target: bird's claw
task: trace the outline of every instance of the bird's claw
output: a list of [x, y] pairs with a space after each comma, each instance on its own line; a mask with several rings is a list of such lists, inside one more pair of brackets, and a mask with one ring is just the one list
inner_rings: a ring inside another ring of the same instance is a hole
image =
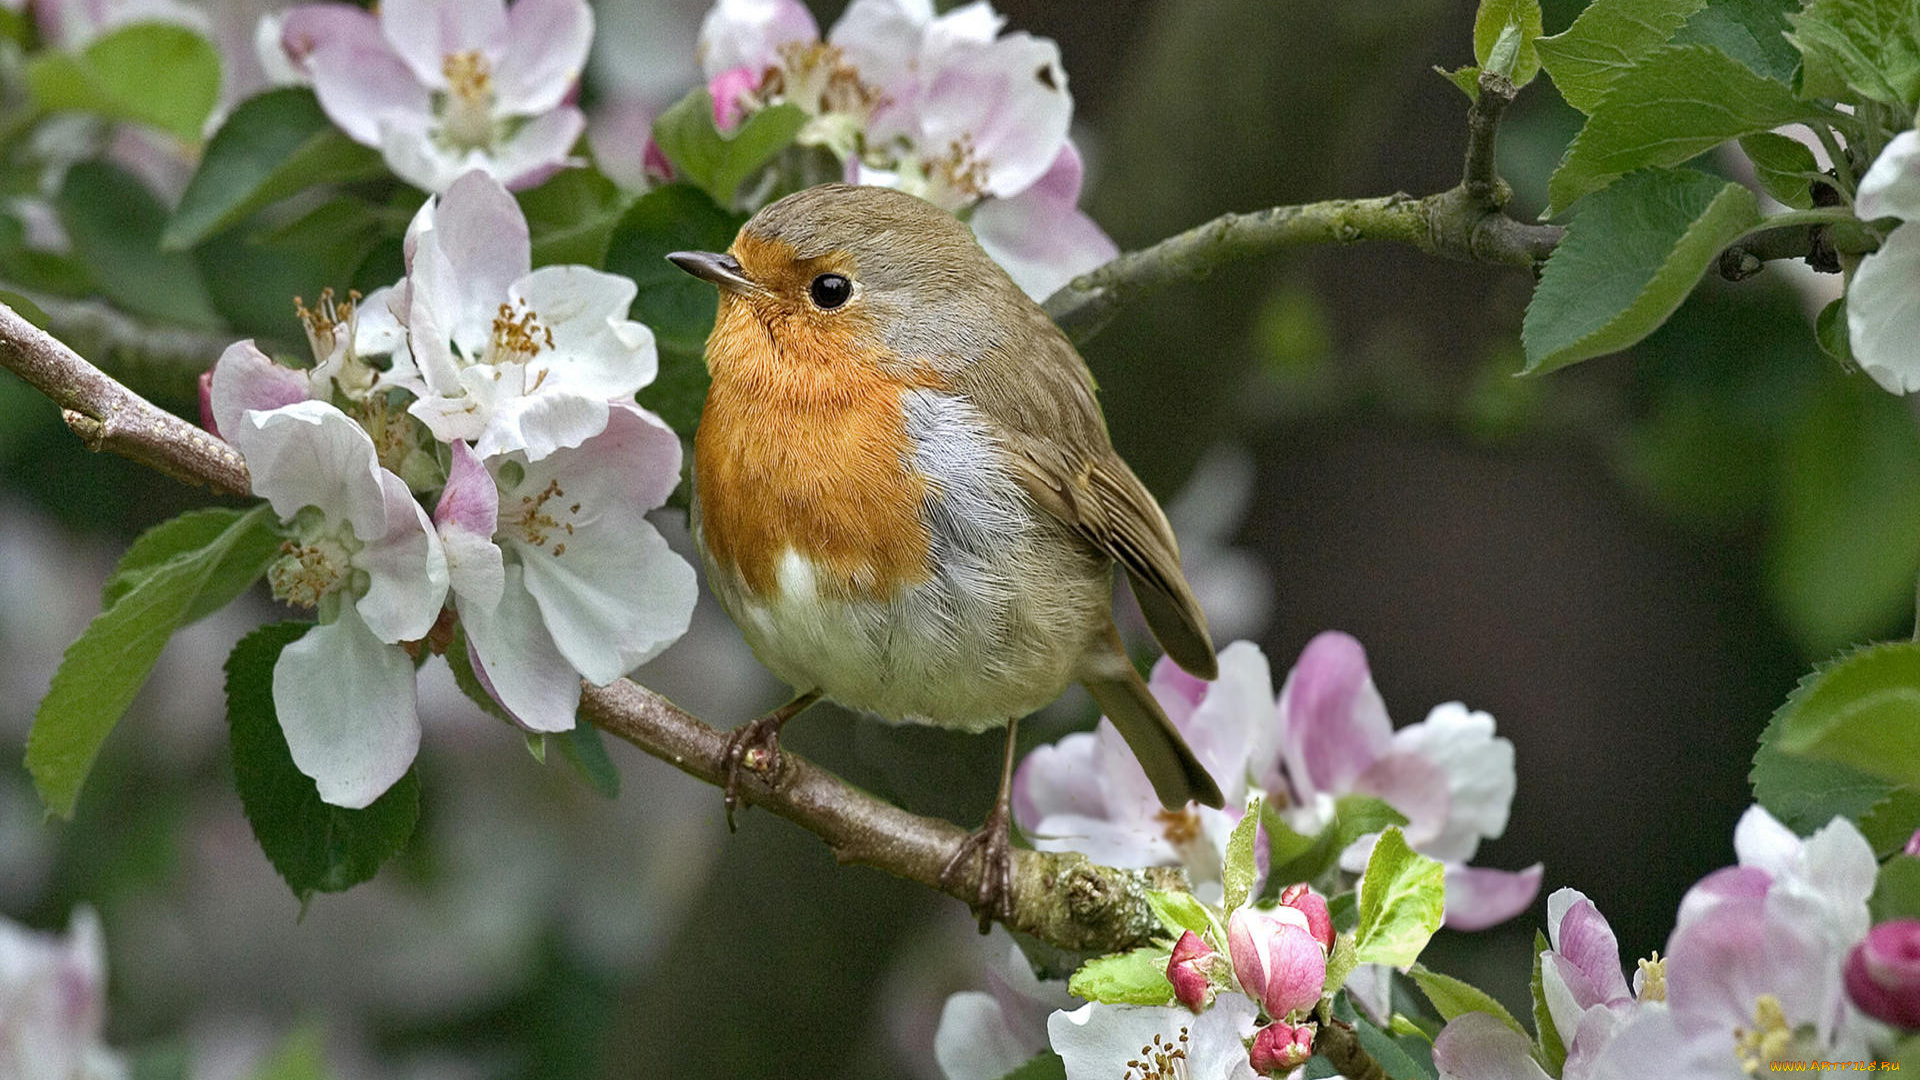
[[1010, 831], [1010, 817], [1004, 803], [996, 805], [981, 829], [969, 835], [959, 844], [941, 872], [940, 883], [948, 891], [962, 891], [968, 883], [967, 866], [977, 861], [979, 869], [969, 906], [978, 917], [980, 933], [987, 934], [993, 920], [1010, 921], [1013, 914], [1013, 896], [1012, 875], [1013, 853]]
[[779, 764], [779, 731], [787, 717], [776, 711], [736, 728], [729, 734], [721, 760], [721, 767], [725, 775], [724, 802], [729, 831], [737, 831], [734, 814], [739, 803], [742, 772], [747, 771], [770, 777], [775, 774]]

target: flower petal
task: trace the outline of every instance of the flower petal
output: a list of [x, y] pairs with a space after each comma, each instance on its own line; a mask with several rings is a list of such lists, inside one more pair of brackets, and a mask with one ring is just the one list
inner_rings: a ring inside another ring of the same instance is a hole
[[1011, 1073], [1045, 1048], [1028, 1046], [1014, 1032], [1008, 1023], [1000, 1002], [991, 994], [980, 991], [961, 991], [949, 996], [943, 1006], [934, 1039], [934, 1058], [946, 1080], [997, 1080]]
[[458, 388], [437, 384], [434, 370], [420, 354], [421, 310], [431, 314], [429, 321], [473, 358], [479, 358], [493, 332], [493, 322], [512, 285], [529, 272], [531, 251], [527, 220], [501, 182], [478, 169], [461, 175], [438, 200], [429, 226], [418, 233], [411, 280], [413, 293], [409, 325], [417, 358], [433, 389], [444, 394]]
[[1077, 277], [1117, 257], [1119, 248], [1077, 205], [1081, 184], [1081, 165], [1078, 153], [1070, 142], [1064, 146], [1050, 170], [1026, 189], [1011, 197], [986, 200], [976, 208], [969, 221], [981, 245], [1030, 297], [1041, 301]]
[[1368, 670], [1363, 646], [1349, 635], [1330, 631], [1316, 636], [1303, 651], [1287, 679], [1279, 698], [1287, 774], [1302, 802], [1321, 792], [1345, 793], [1352, 781], [1386, 751], [1393, 737], [1392, 724]]
[[346, 134], [363, 145], [381, 147], [383, 122], [410, 129], [424, 129], [432, 118], [430, 92], [384, 40], [368, 42], [355, 37], [322, 40], [307, 54], [305, 67], [313, 77], [314, 90], [327, 116]]
[[[307, 72], [307, 60], [315, 50], [324, 46], [343, 46], [366, 50], [391, 51], [381, 36], [377, 18], [365, 9], [349, 3], [327, 2], [298, 5], [287, 10], [279, 21], [278, 45], [285, 61], [301, 73]], [[262, 18], [261, 26], [270, 26], [272, 16]]]
[[495, 63], [506, 49], [509, 24], [505, 0], [383, 0], [379, 8], [382, 33], [423, 85], [440, 90], [449, 84], [444, 70], [448, 56], [473, 50]]
[[1049, 1044], [1063, 1059], [1067, 1080], [1110, 1080], [1125, 1073], [1128, 1060], [1138, 1058], [1142, 1047], [1153, 1045], [1156, 1039], [1170, 1047], [1184, 1042], [1186, 1072], [1190, 1080], [1254, 1080], [1245, 1043], [1254, 1033], [1258, 1007], [1248, 998], [1236, 993], [1222, 993], [1211, 1008], [1197, 1017], [1182, 1006], [1146, 1007], [1090, 1003], [1072, 1011], [1059, 1010], [1049, 1016], [1047, 1026]]
[[371, 804], [407, 771], [417, 752], [421, 732], [416, 711], [413, 663], [401, 649], [381, 642], [365, 627], [353, 605], [342, 605], [335, 622], [316, 626], [283, 650], [273, 672], [272, 689], [275, 709], [296, 767], [315, 782], [323, 802], [357, 810]]
[[353, 557], [353, 566], [366, 572], [370, 583], [356, 605], [370, 632], [387, 643], [423, 638], [437, 621], [450, 582], [445, 554], [436, 531], [402, 479], [382, 468], [377, 475], [383, 492], [387, 527], [380, 537], [368, 541]]
[[1907, 223], [1891, 231], [1877, 251], [1862, 258], [1854, 274], [1846, 298], [1849, 340], [1855, 360], [1874, 381], [1891, 393], [1904, 394], [1920, 390], [1920, 228]]
[[512, 190], [524, 190], [542, 183], [563, 168], [585, 164], [584, 159], [570, 158], [569, 153], [587, 127], [585, 116], [577, 107], [569, 104], [560, 106], [538, 116], [520, 127], [512, 136], [495, 146], [490, 161], [475, 161]]
[[1246, 801], [1250, 751], [1255, 744], [1257, 730], [1275, 725], [1271, 671], [1264, 653], [1252, 642], [1233, 642], [1218, 653], [1219, 674], [1181, 731], [1188, 746], [1223, 790], [1228, 807], [1243, 807]]
[[751, 68], [756, 74], [779, 63], [779, 46], [789, 42], [811, 42], [819, 40], [818, 26], [808, 9], [798, 0], [720, 0], [705, 16], [700, 29], [696, 51], [704, 76], [710, 79], [725, 71], [742, 67]]
[[462, 440], [451, 443], [451, 470], [433, 519], [448, 560], [450, 587], [465, 604], [490, 608], [498, 604], [504, 584], [503, 552], [492, 540], [498, 524], [498, 491], [492, 476]]
[[1468, 1012], [1448, 1023], [1433, 1043], [1434, 1064], [1441, 1080], [1549, 1080], [1548, 1076], [1531, 1055], [1532, 1048], [1528, 1039], [1491, 1014], [1483, 1012]]
[[985, 193], [1004, 197], [1019, 193], [1039, 179], [1054, 163], [1066, 140], [1073, 107], [1056, 43], [1021, 32], [1010, 34], [990, 43], [956, 42], [939, 54], [918, 106], [921, 154], [936, 159], [955, 143], [969, 144], [977, 162], [986, 168]]
[[476, 414], [488, 417], [476, 444], [475, 452], [488, 458], [514, 452], [523, 452], [530, 460], [539, 461], [561, 448], [576, 448], [605, 430], [610, 407], [607, 399], [567, 393], [509, 394], [491, 395], [485, 386], [477, 386], [467, 399], [487, 401]]
[[214, 433], [230, 439], [243, 428], [242, 415], [249, 410], [270, 410], [312, 397], [309, 381], [303, 373], [275, 363], [256, 347], [251, 339], [228, 345], [213, 367], [209, 398], [210, 411], [215, 424]]
[[509, 115], [531, 115], [544, 113], [558, 106], [572, 91], [584, 68], [594, 32], [593, 14], [585, 0], [516, 0], [507, 13], [507, 50], [493, 74], [497, 109]]
[[1920, 220], [1920, 133], [1910, 129], [1894, 137], [1875, 160], [1858, 185], [1855, 207], [1860, 220], [1867, 221], [1890, 216], [1906, 221]]
[[627, 317], [637, 289], [632, 280], [579, 265], [544, 266], [511, 285], [508, 302], [532, 311], [552, 334], [552, 345], [534, 356], [528, 366], [529, 383], [552, 390], [607, 400], [628, 398], [655, 378], [658, 364], [654, 335], [648, 327]]
[[1516, 787], [1513, 743], [1494, 735], [1494, 718], [1454, 702], [1436, 706], [1424, 721], [1393, 733], [1392, 750], [1421, 755], [1439, 766], [1447, 776], [1450, 797], [1447, 822], [1440, 836], [1420, 847], [1421, 852], [1444, 861], [1467, 863], [1473, 856], [1481, 838], [1496, 838], [1504, 833]]
[[358, 539], [367, 543], [387, 533], [386, 503], [378, 476], [382, 472], [372, 441], [358, 425], [330, 403], [304, 399], [267, 412], [250, 412], [229, 437], [247, 462], [254, 493], [268, 499], [283, 522], [292, 519], [303, 507], [314, 506], [330, 519], [348, 521]]
[[[1449, 864], [1446, 868], [1445, 926], [1455, 930], [1473, 931], [1487, 928], [1517, 916], [1531, 906], [1538, 893], [1544, 871], [1543, 864], [1537, 864], [1525, 870], [1514, 872]], [[1618, 956], [1616, 948], [1613, 971], [1618, 974]]]
[[490, 605], [460, 599], [460, 615], [477, 663], [493, 696], [524, 728], [547, 733], [573, 729], [580, 696], [580, 677], [555, 647], [538, 607], [524, 585], [519, 564], [505, 567], [504, 587], [498, 604]]

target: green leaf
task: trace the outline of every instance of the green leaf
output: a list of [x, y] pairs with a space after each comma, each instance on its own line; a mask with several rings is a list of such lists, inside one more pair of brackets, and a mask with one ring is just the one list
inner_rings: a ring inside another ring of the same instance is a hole
[[[1507, 74], [1516, 88], [1523, 87], [1537, 75], [1541, 65], [1535, 43], [1542, 31], [1542, 16], [1539, 0], [1481, 0], [1474, 24], [1474, 53], [1479, 66]], [[1502, 57], [1504, 64], [1492, 62], [1498, 42], [1510, 31], [1507, 48], [1512, 49], [1510, 57]]]
[[1549, 941], [1541, 931], [1535, 930], [1530, 984], [1532, 1016], [1536, 1031], [1535, 1039], [1536, 1057], [1551, 1076], [1559, 1076], [1563, 1070], [1566, 1054], [1564, 1043], [1556, 1028], [1545, 996], [1543, 970], [1543, 954], [1549, 950]]
[[1803, 681], [1782, 707], [1776, 745], [1785, 754], [1838, 762], [1898, 784], [1920, 787], [1920, 642], [1900, 641], [1862, 647], [1817, 670], [1812, 681]]
[[283, 648], [302, 636], [312, 624], [282, 623], [262, 627], [239, 642], [226, 663], [228, 714], [236, 786], [254, 835], [275, 869], [304, 904], [315, 891], [340, 892], [372, 877], [384, 861], [404, 848], [418, 818], [419, 784], [413, 769], [365, 809], [348, 810], [322, 802], [313, 781], [295, 767], [275, 713], [271, 689], [273, 668]]
[[1177, 938], [1189, 930], [1204, 936], [1214, 927], [1213, 919], [1206, 907], [1188, 892], [1148, 890], [1146, 896], [1149, 906], [1170, 936]]
[[1847, 90], [1911, 114], [1920, 98], [1920, 7], [1896, 0], [1811, 0], [1804, 9], [1787, 17], [1792, 29], [1786, 37], [1804, 56], [1803, 93], [1817, 97], [1845, 98]]
[[1846, 297], [1842, 295], [1824, 306], [1816, 318], [1815, 339], [1824, 354], [1850, 366], [1853, 362], [1846, 312]]
[[1165, 950], [1149, 946], [1128, 952], [1095, 958], [1084, 964], [1069, 980], [1069, 992], [1086, 1000], [1110, 1004], [1163, 1005], [1174, 1001], [1173, 989], [1165, 973], [1170, 954]]
[[1264, 800], [1257, 795], [1249, 800], [1246, 811], [1230, 833], [1225, 855], [1223, 871], [1224, 900], [1222, 909], [1231, 911], [1244, 905], [1247, 901], [1258, 872], [1255, 856], [1255, 841], [1260, 820], [1260, 810]]
[[614, 799], [618, 797], [621, 785], [620, 773], [608, 755], [599, 729], [582, 717], [577, 717], [575, 726], [558, 739], [562, 754], [580, 777], [603, 798]]
[[4, 304], [30, 323], [41, 330], [48, 330], [48, 319], [44, 311], [30, 299], [18, 293], [8, 290], [0, 290], [0, 304]]
[[[224, 508], [205, 508], [189, 511], [146, 530], [129, 547], [103, 585], [102, 608], [111, 608], [118, 600], [176, 558], [194, 553], [212, 544], [245, 515], [259, 512]], [[182, 626], [219, 609], [256, 580], [278, 547], [279, 535], [268, 528], [249, 536], [250, 541], [231, 553], [210, 577], [221, 587], [207, 589], [182, 622]]]
[[1869, 905], [1873, 922], [1877, 923], [1894, 919], [1920, 919], [1920, 856], [1900, 855], [1888, 861], [1880, 867]]
[[1462, 1015], [1473, 1012], [1483, 1012], [1495, 1016], [1517, 1033], [1526, 1036], [1527, 1032], [1505, 1007], [1485, 992], [1463, 981], [1416, 964], [1407, 972], [1434, 1006], [1444, 1020], [1450, 1021]]
[[134, 312], [170, 322], [211, 329], [221, 327], [195, 262], [188, 253], [162, 251], [158, 244], [167, 219], [166, 210], [135, 176], [112, 165], [87, 161], [69, 169], [54, 204], [75, 251], [98, 278], [100, 290], [109, 299]]
[[1745, 187], [1691, 171], [1648, 170], [1635, 174], [1590, 198], [1548, 260], [1522, 324], [1527, 373], [1542, 373], [1629, 347], [1659, 326], [1678, 307], [1723, 249], [1760, 220], [1756, 198]]
[[530, 225], [533, 266], [568, 264], [600, 267], [605, 262], [609, 237], [633, 201], [610, 180], [592, 168], [574, 168], [561, 171], [545, 183], [515, 196]]
[[1795, 122], [1823, 119], [1823, 109], [1799, 100], [1788, 87], [1759, 75], [1715, 48], [1699, 45], [1669, 45], [1654, 50], [1611, 85], [1568, 150], [1567, 156], [1549, 181], [1549, 215], [1557, 215], [1581, 197], [1604, 188], [1620, 176], [1645, 167], [1678, 165], [1728, 140]]
[[188, 142], [196, 141], [218, 97], [221, 76], [219, 54], [212, 44], [191, 29], [170, 23], [138, 22], [107, 32], [76, 53], [49, 50], [36, 55], [27, 65], [26, 80], [39, 107], [52, 111], [82, 111], [156, 127]]
[[1564, 99], [1582, 112], [1591, 113], [1615, 78], [1635, 65], [1642, 56], [1666, 42], [1685, 21], [1705, 4], [1705, 0], [1597, 0], [1585, 8], [1566, 32], [1537, 40], [1536, 46], [1541, 62]]
[[1902, 850], [1920, 827], [1920, 787], [1898, 787], [1870, 810], [1856, 819], [1860, 830], [1878, 856], [1887, 857]]
[[264, 505], [233, 518], [226, 528], [202, 546], [178, 552], [139, 573], [142, 579], [116, 596], [115, 602], [97, 615], [67, 651], [37, 712], [27, 745], [26, 764], [50, 814], [70, 819], [81, 787], [102, 744], [134, 698], [170, 636], [181, 625], [232, 599], [256, 579], [277, 551], [279, 538], [269, 508]]
[[327, 1080], [322, 1031], [317, 1024], [305, 1024], [288, 1034], [274, 1051], [272, 1055], [252, 1073], [250, 1080]]
[[754, 111], [731, 133], [722, 133], [715, 127], [712, 100], [706, 88], [700, 86], [662, 113], [653, 126], [654, 140], [675, 169], [676, 178], [697, 185], [718, 204], [730, 207], [741, 183], [791, 143], [809, 118], [803, 109], [793, 104], [781, 104]]
[[[1750, 777], [1756, 800], [1785, 825], [1804, 837], [1826, 824], [1836, 815], [1859, 821], [1868, 817], [1876, 807], [1891, 801], [1899, 786], [1851, 767], [1828, 761], [1810, 760], [1785, 754], [1776, 744], [1790, 708], [1801, 695], [1809, 694], [1822, 675], [1818, 668], [1802, 678], [1784, 706], [1777, 710], [1761, 736]], [[1875, 844], [1877, 850], [1886, 850], [1881, 844]]]
[[1066, 1073], [1063, 1059], [1056, 1053], [1046, 1052], [1032, 1059], [1004, 1076], [999, 1080], [1066, 1080]]
[[1773, 603], [1807, 656], [1827, 656], [1853, 642], [1880, 636], [1912, 619], [1915, 575], [1920, 573], [1920, 438], [1903, 403], [1862, 378], [1827, 381], [1816, 398], [1797, 410], [1795, 426], [1785, 438], [1773, 501], [1775, 517], [1766, 537], [1766, 583]]
[[1405, 825], [1408, 819], [1382, 800], [1371, 796], [1351, 794], [1336, 799], [1333, 817], [1315, 837], [1308, 838], [1292, 831], [1277, 810], [1263, 808], [1265, 825], [1270, 844], [1269, 873], [1265, 892], [1276, 897], [1281, 889], [1293, 883], [1314, 881], [1333, 865], [1345, 848], [1363, 836], [1396, 825]]
[[654, 383], [640, 392], [639, 401], [660, 414], [675, 430], [690, 436], [696, 428], [709, 381], [702, 353], [717, 310], [717, 291], [712, 284], [696, 279], [665, 260], [668, 253], [681, 250], [725, 251], [745, 218], [724, 211], [698, 189], [676, 183], [653, 190], [635, 202], [609, 237], [605, 269], [634, 279], [638, 289], [631, 316], [652, 328], [660, 351], [660, 372]]
[[1357, 961], [1364, 963], [1383, 963], [1403, 968], [1414, 963], [1441, 922], [1445, 897], [1444, 868], [1438, 861], [1416, 853], [1408, 846], [1398, 826], [1386, 828], [1375, 845], [1363, 877], [1359, 901], [1360, 920], [1355, 932]]
[[544, 766], [546, 762], [547, 741], [544, 733], [528, 732], [524, 734], [524, 741], [530, 755], [536, 763]]
[[1478, 79], [1481, 69], [1476, 66], [1465, 66], [1452, 71], [1436, 65], [1432, 69], [1458, 88], [1472, 101], [1478, 101]]
[[1759, 132], [1742, 137], [1739, 141], [1742, 149], [1753, 163], [1758, 181], [1767, 193], [1782, 204], [1798, 209], [1810, 209], [1813, 205], [1810, 180], [1820, 172], [1811, 150], [1800, 141], [1772, 132]]
[[1763, 77], [1791, 86], [1800, 61], [1799, 53], [1785, 37], [1787, 13], [1798, 9], [1797, 0], [1708, 0], [1706, 6], [1695, 12], [1670, 40], [1671, 44], [1697, 44], [1715, 47]]
[[284, 341], [304, 342], [304, 330], [292, 300], [299, 296], [314, 304], [323, 289], [332, 288], [338, 296], [351, 290], [355, 268], [389, 235], [392, 219], [359, 198], [344, 195], [321, 203], [292, 221], [270, 231], [257, 231], [245, 223], [202, 240], [190, 253], [205, 280], [215, 309], [238, 331]]
[[1429, 1048], [1427, 1062], [1423, 1063], [1410, 1053], [1408, 1044], [1387, 1034], [1363, 1017], [1357, 1016], [1351, 1021], [1359, 1044], [1385, 1071], [1392, 1080], [1435, 1080], [1436, 1073], [1431, 1064]]
[[1354, 935], [1350, 933], [1341, 933], [1336, 935], [1333, 949], [1329, 953], [1326, 969], [1326, 978], [1323, 993], [1333, 993], [1341, 989], [1353, 970], [1358, 964]]
[[518, 728], [510, 713], [486, 691], [472, 665], [472, 659], [463, 625], [457, 625], [444, 657], [460, 691], [486, 715]]
[[269, 91], [242, 102], [214, 135], [161, 238], [164, 249], [182, 249], [236, 223], [255, 211], [316, 185], [358, 181], [383, 175], [385, 168], [379, 151], [356, 143], [332, 125], [309, 88], [289, 87]]

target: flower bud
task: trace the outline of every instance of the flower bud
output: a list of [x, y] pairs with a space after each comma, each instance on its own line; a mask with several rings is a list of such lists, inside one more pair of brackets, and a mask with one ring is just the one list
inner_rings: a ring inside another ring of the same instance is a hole
[[1845, 987], [1854, 1004], [1867, 1015], [1902, 1028], [1920, 1029], [1920, 919], [1905, 918], [1887, 921], [1874, 926], [1849, 955], [1844, 970]]
[[1255, 1072], [1265, 1075], [1278, 1075], [1303, 1065], [1312, 1055], [1313, 1039], [1317, 1029], [1315, 1024], [1305, 1023], [1295, 1026], [1277, 1021], [1258, 1030], [1250, 1051], [1250, 1063]]
[[199, 374], [197, 382], [200, 422], [203, 429], [217, 436], [221, 436], [212, 404], [212, 380], [213, 370], [209, 368]]
[[1306, 883], [1298, 883], [1287, 887], [1279, 896], [1280, 905], [1300, 911], [1306, 917], [1308, 929], [1321, 946], [1330, 952], [1333, 948], [1334, 934], [1328, 905], [1325, 899], [1311, 890]]
[[1262, 1003], [1268, 1015], [1276, 1020], [1298, 1010], [1310, 1008], [1319, 1001], [1325, 981], [1326, 953], [1307, 925], [1307, 917], [1294, 907], [1259, 910], [1250, 906], [1236, 909], [1230, 917], [1228, 933], [1229, 950], [1237, 979], [1247, 994]]
[[1920, 857], [1920, 829], [1917, 829], [1904, 846], [1903, 853], [1910, 856]]
[[1187, 930], [1177, 942], [1170, 957], [1166, 973], [1178, 1001], [1196, 1013], [1203, 1011], [1213, 1001], [1214, 993], [1206, 969], [1215, 953], [1195, 931]]

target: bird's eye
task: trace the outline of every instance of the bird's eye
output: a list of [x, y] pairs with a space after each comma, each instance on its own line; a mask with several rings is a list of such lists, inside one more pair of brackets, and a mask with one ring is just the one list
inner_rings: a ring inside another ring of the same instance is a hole
[[810, 296], [815, 305], [822, 309], [833, 309], [845, 304], [851, 294], [852, 284], [848, 278], [839, 274], [828, 273], [817, 276], [812, 282], [810, 288]]

